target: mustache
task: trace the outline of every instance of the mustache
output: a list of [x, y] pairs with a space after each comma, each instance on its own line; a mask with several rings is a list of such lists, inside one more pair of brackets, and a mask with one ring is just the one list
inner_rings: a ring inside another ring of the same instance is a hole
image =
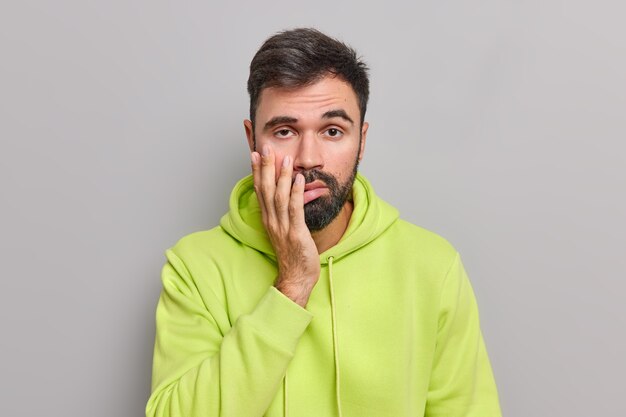
[[305, 179], [305, 184], [313, 182], [319, 180], [326, 184], [331, 189], [338, 187], [338, 182], [335, 177], [330, 174], [324, 172], [316, 169], [311, 169], [313, 170], [302, 171], [298, 172], [303, 175]]

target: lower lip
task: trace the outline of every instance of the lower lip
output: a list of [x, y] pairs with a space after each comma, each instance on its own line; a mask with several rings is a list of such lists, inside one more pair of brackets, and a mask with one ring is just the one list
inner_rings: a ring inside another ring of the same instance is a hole
[[321, 188], [317, 188], [310, 190], [304, 192], [304, 204], [308, 204], [307, 203], [316, 199], [325, 193], [327, 189], [326, 187], [319, 187]]

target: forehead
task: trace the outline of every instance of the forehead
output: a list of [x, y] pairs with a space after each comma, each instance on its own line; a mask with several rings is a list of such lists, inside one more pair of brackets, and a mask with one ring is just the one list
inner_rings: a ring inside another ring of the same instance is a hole
[[307, 86], [295, 88], [280, 88], [272, 87], [263, 89], [260, 95], [256, 116], [259, 122], [278, 116], [292, 116], [299, 119], [312, 118], [320, 118], [327, 110], [343, 109], [355, 121], [359, 119], [359, 109], [357, 96], [350, 84], [339, 78], [327, 76], [315, 83]]

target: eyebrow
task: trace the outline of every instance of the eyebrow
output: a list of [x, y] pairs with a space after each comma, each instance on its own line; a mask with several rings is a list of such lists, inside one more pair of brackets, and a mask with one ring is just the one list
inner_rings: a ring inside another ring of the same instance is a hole
[[269, 129], [277, 125], [287, 123], [297, 123], [298, 119], [295, 118], [290, 116], [276, 116], [269, 120], [264, 126], [264, 131]]
[[353, 120], [349, 117], [345, 110], [341, 109], [334, 109], [336, 110], [332, 110], [325, 112], [322, 116], [322, 118], [334, 118], [339, 117], [349, 122], [353, 125], [355, 125], [354, 124]]
[[[266, 122], [263, 129], [264, 131], [281, 124], [288, 123], [297, 123], [299, 119], [289, 116], [276, 116]], [[348, 115], [345, 110], [341, 109], [334, 109], [326, 112], [320, 117], [323, 119], [327, 119], [339, 117], [349, 122], [354, 125], [353, 121]]]

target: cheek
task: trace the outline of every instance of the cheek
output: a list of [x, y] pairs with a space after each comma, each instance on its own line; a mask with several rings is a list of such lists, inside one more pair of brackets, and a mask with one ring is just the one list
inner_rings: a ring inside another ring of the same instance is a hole
[[281, 170], [281, 166], [282, 158], [278, 158], [278, 156], [276, 157], [275, 166], [275, 178], [278, 179], [280, 175]]
[[341, 162], [339, 166], [338, 164], [338, 168], [341, 172], [341, 175], [347, 178], [352, 172], [357, 161], [358, 155], [358, 149], [350, 149], [350, 151], [345, 152], [341, 157]]

